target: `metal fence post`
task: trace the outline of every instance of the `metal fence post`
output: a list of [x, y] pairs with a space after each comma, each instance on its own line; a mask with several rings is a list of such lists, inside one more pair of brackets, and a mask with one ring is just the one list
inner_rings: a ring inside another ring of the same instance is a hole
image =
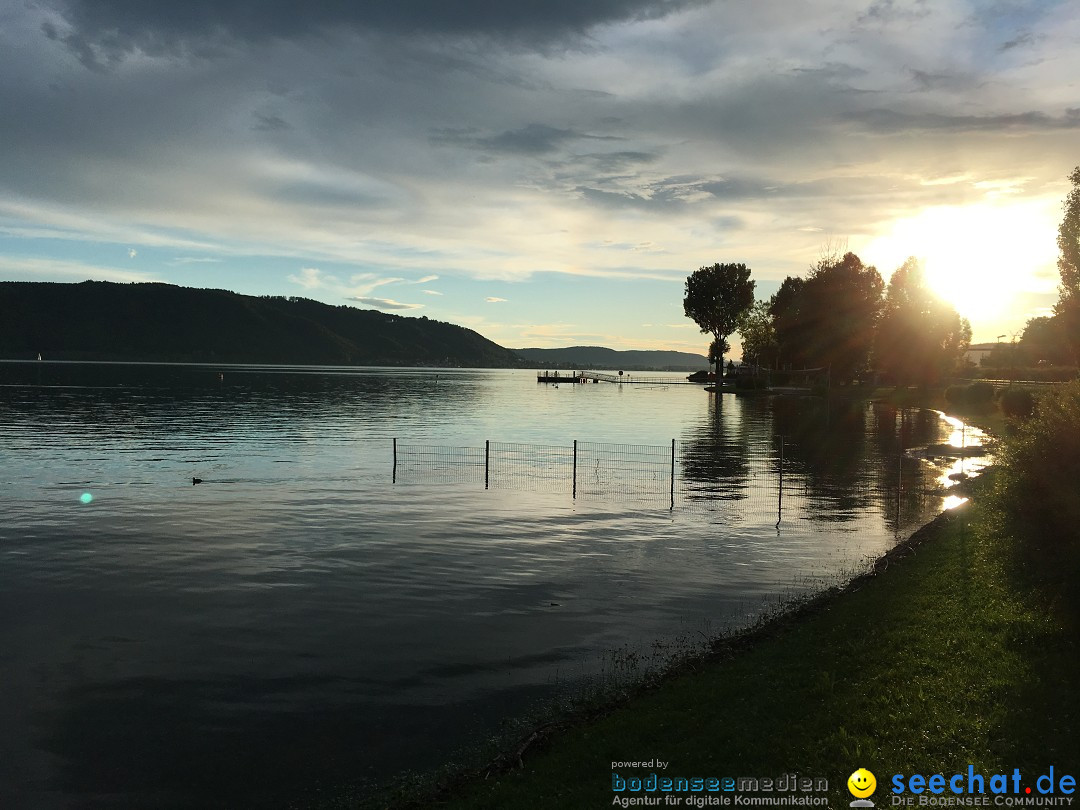
[[489, 468], [490, 446], [490, 440], [485, 440], [485, 489], [488, 489], [489, 485]]
[[781, 522], [782, 514], [783, 477], [784, 467], [784, 461], [785, 439], [783, 435], [780, 436], [779, 469], [778, 504], [778, 513], [777, 528]]
[[577, 446], [578, 442], [575, 438], [573, 441], [573, 470], [572, 497], [576, 498], [576, 481], [577, 459]]
[[397, 441], [396, 437], [392, 439], [393, 445], [393, 464], [392, 479], [392, 483], [396, 483], [397, 457]]
[[672, 438], [671, 447], [671, 491], [670, 510], [673, 511], [675, 498], [675, 472], [676, 450], [676, 440]]
[[898, 482], [897, 495], [896, 518], [896, 526], [898, 532], [900, 528], [901, 507], [902, 499], [902, 484], [903, 462], [904, 453], [903, 450], [903, 427], [901, 424], [901, 432], [899, 444], [898, 463]]

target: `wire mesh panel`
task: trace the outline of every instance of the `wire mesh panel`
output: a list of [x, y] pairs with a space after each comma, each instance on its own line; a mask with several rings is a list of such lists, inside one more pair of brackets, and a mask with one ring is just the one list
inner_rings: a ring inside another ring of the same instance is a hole
[[770, 518], [775, 522], [779, 499], [781, 447], [738, 442], [714, 443], [677, 442], [677, 457], [674, 508], [683, 511], [709, 513], [726, 522], [764, 521]]
[[573, 481], [574, 450], [572, 446], [558, 446], [495, 442], [488, 442], [488, 467], [487, 480], [490, 488], [499, 488], [546, 491], [571, 492]]
[[785, 446], [784, 519], [803, 520], [818, 524], [840, 525], [855, 530], [862, 524], [876, 519], [883, 508], [895, 498], [895, 481], [888, 491], [883, 489], [885, 478], [895, 467], [895, 460], [866, 458], [867, 449], [854, 442], [842, 447], [818, 442], [794, 441], [789, 439]]
[[483, 483], [485, 476], [485, 448], [424, 445], [413, 445], [395, 442], [394, 477], [396, 482], [409, 483], [446, 483], [469, 482]]
[[[630, 501], [688, 513], [699, 513], [724, 524], [778, 524], [782, 520], [840, 523], [853, 530], [877, 513], [894, 514], [899, 523], [901, 505], [909, 512], [917, 506], [906, 503], [926, 494], [917, 459], [892, 460], [887, 453], [866, 458], [858, 453], [778, 437], [768, 440], [675, 442], [666, 446], [581, 442], [565, 445], [544, 445], [488, 441], [481, 448], [394, 443], [394, 481], [404, 483], [473, 483], [492, 489], [562, 492], [583, 499]], [[905, 476], [903, 486], [899, 486], [901, 470]]]
[[576, 494], [580, 496], [609, 497], [657, 502], [671, 502], [672, 446], [660, 446], [577, 442]]

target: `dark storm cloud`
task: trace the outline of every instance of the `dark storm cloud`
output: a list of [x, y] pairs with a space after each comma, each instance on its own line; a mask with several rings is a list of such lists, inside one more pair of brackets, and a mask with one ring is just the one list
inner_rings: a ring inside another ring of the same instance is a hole
[[63, 31], [50, 22], [43, 27], [48, 36], [62, 40], [87, 64], [116, 61], [136, 50], [152, 55], [199, 51], [207, 42], [222, 39], [249, 40], [288, 39], [324, 31], [367, 30], [405, 34], [485, 36], [527, 44], [537, 45], [584, 33], [598, 24], [662, 17], [687, 6], [701, 4], [702, 0], [521, 0], [514, 2], [423, 0], [397, 0], [393, 2], [334, 0], [308, 0], [302, 3], [289, 0], [107, 0], [54, 0], [57, 10], [71, 30]]

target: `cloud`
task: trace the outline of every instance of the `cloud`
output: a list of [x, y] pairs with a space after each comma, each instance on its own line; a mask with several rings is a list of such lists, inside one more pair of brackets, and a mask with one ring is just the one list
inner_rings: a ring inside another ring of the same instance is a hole
[[491, 303], [497, 303], [506, 302], [507, 299], [499, 297], [486, 297], [484, 302]]
[[355, 296], [345, 299], [359, 302], [379, 309], [396, 310], [413, 310], [423, 308], [423, 305], [398, 302], [391, 299], [372, 297], [365, 297]]
[[412, 283], [419, 284], [423, 284], [438, 280], [440, 276], [436, 275], [426, 275]]
[[177, 257], [165, 263], [172, 265], [181, 265], [205, 263], [218, 263], [222, 262], [222, 259], [209, 257]]
[[1030, 32], [1023, 32], [1001, 44], [998, 50], [1004, 52], [1022, 46], [1029, 46], [1035, 44], [1038, 39]]
[[288, 280], [300, 285], [306, 289], [316, 289], [324, 287], [328, 284], [336, 283], [336, 279], [332, 276], [325, 275], [320, 269], [311, 267], [302, 268], [299, 275], [289, 274]]
[[431, 139], [433, 143], [447, 145], [459, 145], [483, 151], [515, 155], [538, 156], [554, 153], [567, 144], [579, 140], [621, 140], [617, 136], [592, 134], [554, 127], [540, 123], [530, 123], [520, 128], [504, 131], [495, 135], [477, 136], [474, 129], [458, 130], [449, 129], [432, 132]]
[[957, 133], [994, 132], [1002, 133], [1024, 131], [1036, 133], [1062, 129], [1067, 130], [1080, 129], [1080, 114], [1069, 107], [1060, 116], [1041, 111], [1032, 111], [991, 115], [960, 115], [932, 112], [907, 112], [891, 109], [874, 109], [847, 114], [847, 118], [871, 131], [884, 134], [896, 134], [901, 132], [944, 131]]
[[252, 114], [256, 122], [250, 127], [254, 130], [265, 132], [275, 132], [293, 129], [291, 125], [278, 115], [259, 113], [257, 112]]
[[428, 295], [438, 296], [442, 296], [444, 294], [438, 291], [426, 289], [423, 289], [419, 291]]
[[137, 250], [133, 248], [129, 248], [128, 253], [129, 258], [134, 259], [138, 254], [137, 255]]
[[275, 39], [294, 40], [330, 32], [366, 31], [406, 36], [485, 37], [521, 46], [532, 47], [581, 36], [597, 25], [622, 21], [659, 18], [692, 4], [689, 0], [542, 0], [495, 3], [472, 0], [450, 3], [440, 0], [398, 0], [392, 3], [376, 2], [343, 3], [338, 0], [307, 0], [300, 9], [291, 3], [262, 4], [256, 9], [246, 0], [186, 0], [182, 3], [130, 2], [126, 0], [53, 0], [52, 5], [62, 23], [50, 19], [41, 26], [46, 36], [63, 42], [87, 65], [98, 67], [115, 64], [136, 51], [152, 56], [188, 55], [205, 56], [219, 55], [229, 41], [262, 42]]
[[[152, 0], [42, 0], [8, 5], [0, 30], [0, 108], [19, 111], [0, 120], [0, 229], [11, 252], [73, 252], [97, 242], [115, 258], [131, 245], [147, 255], [220, 258], [214, 282], [285, 295], [298, 287], [328, 301], [419, 292], [436, 273], [463, 283], [526, 280], [570, 285], [589, 275], [599, 289], [624, 294], [614, 279], [680, 284], [688, 271], [711, 261], [747, 261], [761, 282], [804, 271], [817, 254], [821, 233], [849, 236], [857, 252], [896, 220], [929, 206], [961, 206], [988, 199], [1056, 199], [1058, 215], [1080, 119], [1067, 78], [1080, 73], [1080, 19], [1063, 4], [885, 2], [837, 3], [666, 3], [649, 0], [524, 0], [520, 3], [358, 3], [312, 0], [301, 16], [290, 4], [208, 0], [169, 4]], [[670, 318], [634, 313], [634, 322]]]

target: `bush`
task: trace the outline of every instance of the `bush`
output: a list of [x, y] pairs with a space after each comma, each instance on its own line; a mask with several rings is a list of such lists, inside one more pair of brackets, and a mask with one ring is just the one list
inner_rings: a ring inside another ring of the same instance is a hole
[[944, 395], [947, 402], [953, 407], [981, 409], [987, 408], [992, 402], [994, 397], [994, 388], [990, 383], [982, 382], [976, 382], [969, 385], [952, 385], [945, 390]]
[[736, 378], [736, 388], [742, 390], [763, 390], [769, 387], [767, 379], [765, 375], [756, 376], [748, 375], [741, 375]]
[[1080, 381], [1074, 381], [1046, 394], [1040, 398], [1037, 414], [1023, 424], [1015, 436], [1008, 440], [1001, 455], [1003, 474], [999, 477], [1004, 506], [1010, 513], [1041, 533], [1044, 541], [1054, 544], [1068, 543], [1075, 544], [1080, 533], [1080, 499], [1077, 495], [1077, 483], [1080, 479]]
[[994, 393], [994, 388], [990, 383], [982, 382], [976, 382], [968, 386], [967, 395], [967, 403], [972, 406], [983, 406], [987, 405], [993, 401]]
[[1002, 391], [998, 401], [999, 408], [1005, 416], [1016, 419], [1026, 419], [1032, 416], [1035, 406], [1035, 398], [1030, 390], [1010, 388]]
[[950, 405], [957, 406], [967, 404], [967, 396], [968, 386], [964, 385], [952, 385], [945, 389], [944, 395], [946, 400]]

